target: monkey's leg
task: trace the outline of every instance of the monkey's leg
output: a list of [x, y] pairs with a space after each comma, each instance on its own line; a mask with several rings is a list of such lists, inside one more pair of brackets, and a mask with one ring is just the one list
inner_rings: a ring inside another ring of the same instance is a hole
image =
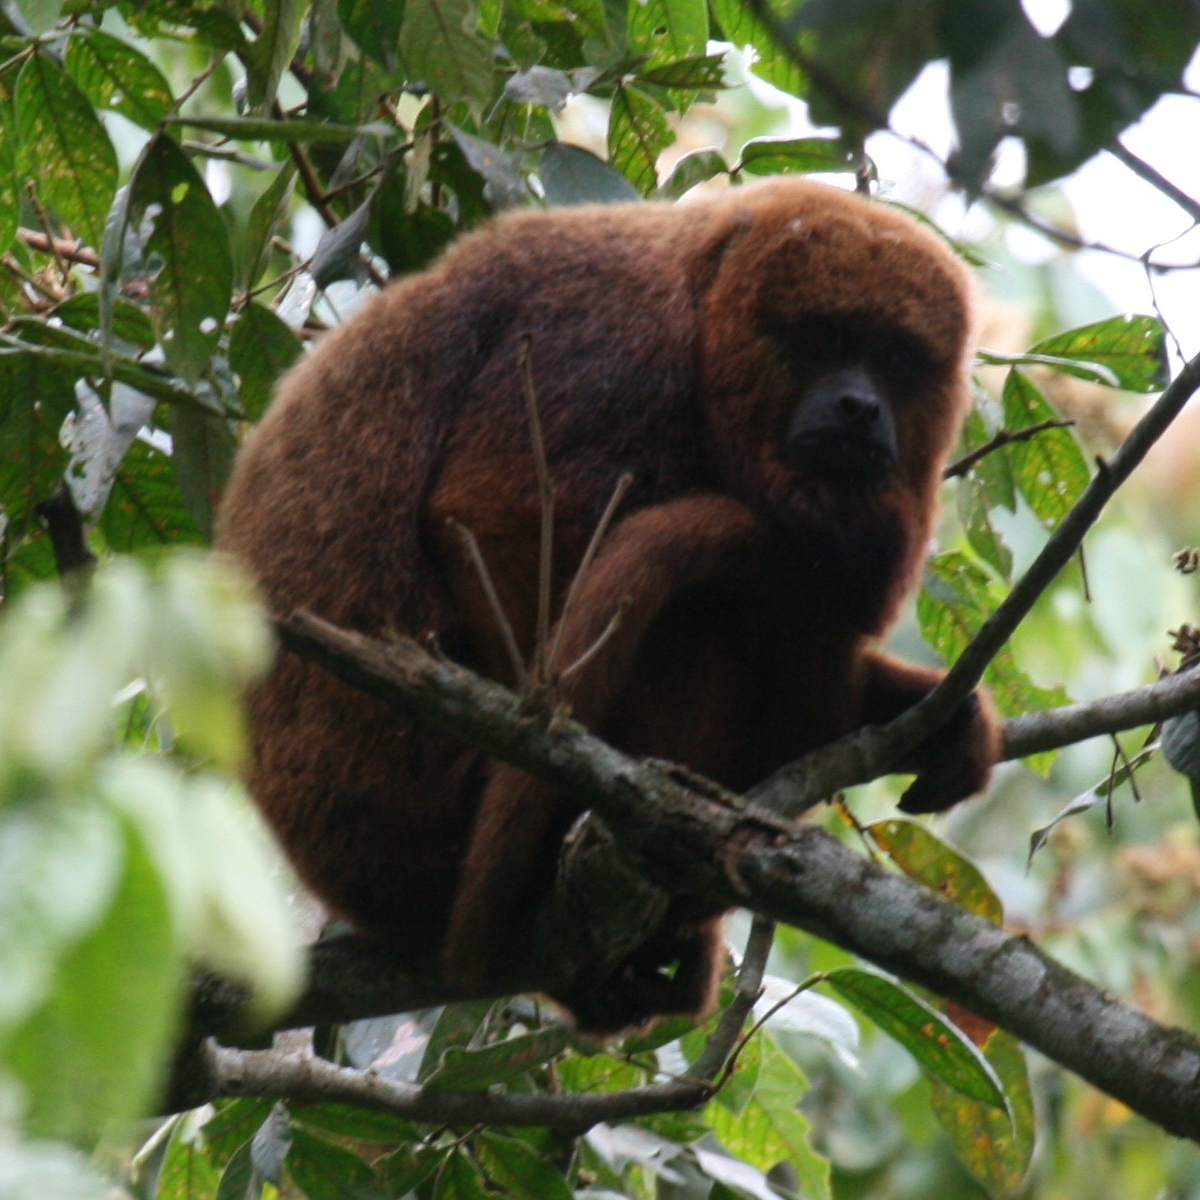
[[[562, 686], [562, 698], [576, 717], [630, 752], [671, 756], [674, 751], [712, 746], [730, 723], [696, 699], [723, 695], [720, 686], [689, 686], [675, 670], [692, 663], [727, 674], [725, 665], [707, 663], [684, 644], [653, 659], [671, 665], [665, 677], [647, 659], [647, 635], [673, 626], [659, 619], [678, 596], [703, 584], [747, 591], [770, 579], [777, 556], [772, 535], [747, 508], [727, 497], [701, 494], [633, 513], [613, 530], [588, 571], [562, 633], [560, 666], [579, 661], [624, 606], [618, 631]], [[528, 928], [529, 916], [551, 884], [560, 841], [580, 806], [511, 765], [496, 763], [482, 797], [463, 867], [443, 957], [448, 975], [475, 983], [486, 979], [499, 956], [522, 952], [521, 931]], [[720, 664], [729, 662], [729, 649], [719, 653]], [[618, 708], [628, 719], [609, 719]], [[689, 763], [703, 771], [705, 762]]]
[[[944, 726], [911, 750], [895, 769], [919, 776], [904, 794], [900, 807], [908, 813], [938, 812], [985, 789], [1000, 751], [1001, 723], [986, 692], [981, 689], [967, 699]], [[890, 721], [924, 697], [942, 679], [944, 672], [919, 668], [878, 652], [867, 655], [861, 720], [862, 724], [881, 724]]]

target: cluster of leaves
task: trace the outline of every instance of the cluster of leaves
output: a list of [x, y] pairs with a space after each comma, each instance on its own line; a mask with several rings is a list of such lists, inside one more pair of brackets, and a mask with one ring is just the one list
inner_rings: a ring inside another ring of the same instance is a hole
[[[253, 986], [259, 1016], [269, 1016], [292, 999], [302, 979], [302, 957], [278, 882], [277, 855], [226, 772], [243, 752], [238, 693], [268, 663], [270, 638], [248, 587], [225, 566], [189, 555], [167, 557], [153, 573], [127, 558], [99, 570], [84, 607], [73, 607], [55, 584], [31, 589], [5, 615], [0, 636], [0, 899], [0, 1163], [0, 1180], [28, 1179], [52, 1189], [58, 1173], [79, 1176], [78, 1190], [36, 1192], [48, 1195], [103, 1195], [76, 1160], [45, 1142], [17, 1142], [16, 1129], [31, 1137], [90, 1144], [109, 1124], [141, 1114], [157, 1093], [175, 1034], [190, 966], [201, 963]], [[196, 772], [196, 755], [210, 765]]]

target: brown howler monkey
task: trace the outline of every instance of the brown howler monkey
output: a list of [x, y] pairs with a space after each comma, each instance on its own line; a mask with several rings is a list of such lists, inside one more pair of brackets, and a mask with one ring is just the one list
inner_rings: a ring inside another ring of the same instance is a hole
[[[967, 270], [935, 236], [892, 209], [811, 181], [780, 179], [671, 206], [652, 203], [511, 213], [456, 244], [431, 269], [389, 287], [289, 373], [274, 405], [242, 450], [221, 511], [219, 544], [250, 566], [279, 615], [300, 607], [370, 635], [434, 633], [446, 655], [510, 685], [515, 676], [477, 571], [467, 561], [454, 523], [473, 531], [525, 656], [535, 640], [541, 510], [521, 370], [527, 346], [555, 494], [553, 602], [555, 616], [620, 475], [634, 479], [564, 621], [558, 666], [579, 662], [621, 609], [620, 628], [559, 687], [573, 714], [627, 753], [675, 760], [736, 790], [860, 724], [886, 721], [920, 698], [941, 676], [890, 659], [873, 648], [921, 569], [943, 466], [966, 406], [971, 290]], [[321, 670], [286, 655], [253, 698], [253, 792], [305, 881], [339, 913], [407, 955], [437, 958], [448, 977], [486, 979], [489, 965], [522, 953], [522, 936], [552, 881], [562, 836], [579, 812], [572, 798], [363, 697]], [[680, 898], [666, 926], [603, 985], [559, 998], [587, 1030], [619, 1030], [658, 1012], [700, 1012], [711, 1004], [720, 943], [711, 903]], [[919, 774], [902, 807], [936, 811], [983, 788], [997, 752], [997, 724], [979, 695], [902, 765]]]

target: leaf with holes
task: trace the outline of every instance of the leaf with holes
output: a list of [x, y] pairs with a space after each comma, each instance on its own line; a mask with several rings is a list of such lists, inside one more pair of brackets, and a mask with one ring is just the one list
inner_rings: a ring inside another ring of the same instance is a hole
[[629, 0], [627, 23], [627, 42], [631, 52], [648, 55], [651, 66], [673, 63], [703, 55], [708, 37], [708, 14], [705, 0]]
[[203, 544], [205, 540], [183, 499], [171, 456], [139, 440], [135, 440], [125, 455], [118, 470], [107, 502], [101, 515], [100, 528], [109, 547], [119, 553], [178, 544]]
[[226, 225], [200, 175], [169, 135], [159, 133], [145, 149], [130, 184], [129, 227], [137, 233], [148, 278], [151, 317], [170, 368], [193, 383], [205, 369], [218, 342], [232, 293], [233, 275]]
[[23, 171], [36, 181], [39, 198], [70, 228], [93, 246], [101, 246], [105, 220], [117, 186], [117, 158], [112, 142], [84, 94], [57, 62], [42, 52], [32, 56], [22, 70], [16, 86], [15, 113]]
[[[738, 47], [753, 46], [757, 57], [751, 68], [756, 75], [783, 91], [802, 98], [806, 92], [806, 78], [795, 63], [787, 54], [771, 30], [755, 13], [750, 5], [737, 0], [710, 0], [711, 9], [726, 38]], [[767, 8], [781, 10], [779, 16], [786, 17], [791, 11], [791, 4], [787, 2], [776, 4], [766, 0]]]
[[661, 151], [675, 139], [661, 105], [637, 87], [627, 86], [617, 88], [613, 96], [609, 120], [608, 141], [609, 160], [634, 186], [642, 195], [650, 195], [657, 187], [656, 162]]
[[[1087, 462], [1073, 434], [1067, 428], [1050, 428], [1024, 441], [1012, 443], [1007, 450], [1012, 465], [1016, 486], [1046, 528], [1052, 530], [1056, 528], [1078, 500], [1090, 479]], [[1034, 383], [1018, 369], [1009, 372], [1004, 388], [1003, 401], [1006, 428], [1012, 431], [1028, 428], [1059, 416]]]
[[169, 84], [156, 66], [132, 45], [100, 30], [77, 27], [68, 43], [65, 59], [66, 70], [89, 100], [98, 107], [112, 109], [142, 127], [153, 131], [175, 103]]

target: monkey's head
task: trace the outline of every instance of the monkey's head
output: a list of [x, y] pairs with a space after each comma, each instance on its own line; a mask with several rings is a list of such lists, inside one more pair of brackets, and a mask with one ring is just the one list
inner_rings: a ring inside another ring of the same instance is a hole
[[967, 269], [940, 239], [894, 209], [811, 181], [779, 180], [730, 197], [732, 216], [706, 298], [701, 371], [707, 453], [722, 486], [794, 533], [798, 551], [812, 559], [850, 598], [863, 600], [871, 627], [883, 626], [917, 570], [934, 516], [940, 473], [967, 407], [972, 284]]

